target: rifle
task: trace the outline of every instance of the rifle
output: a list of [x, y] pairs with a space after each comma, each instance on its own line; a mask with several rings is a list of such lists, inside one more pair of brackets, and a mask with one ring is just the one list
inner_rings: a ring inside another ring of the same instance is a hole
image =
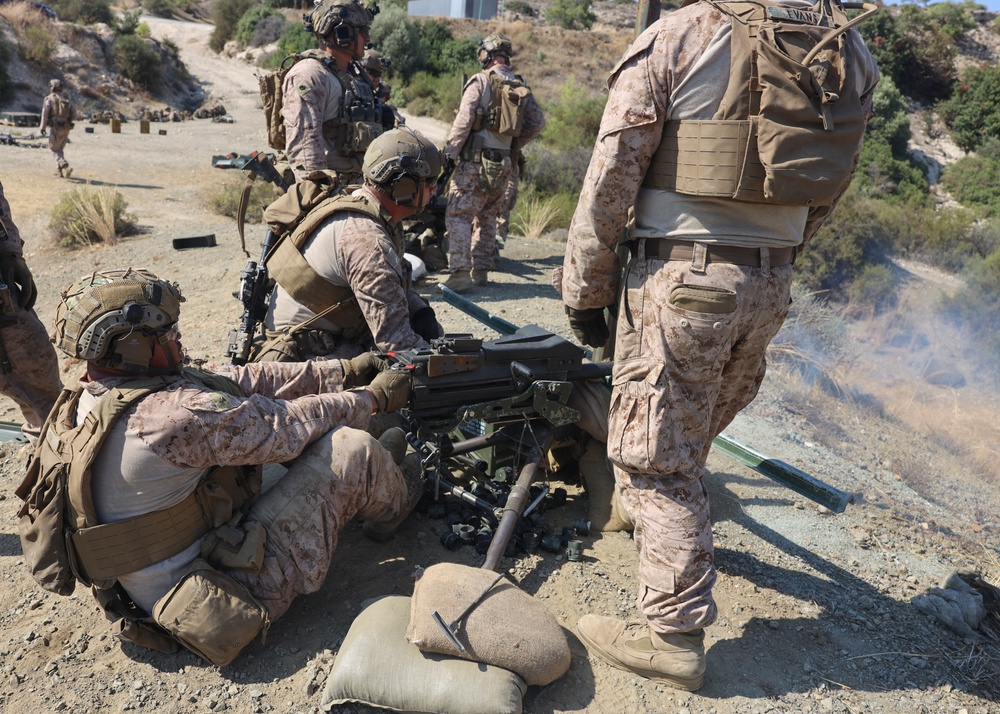
[[[239, 297], [244, 309], [242, 314], [239, 328], [229, 333], [226, 355], [234, 365], [245, 365], [249, 359], [255, 333], [258, 325], [266, 317], [269, 297], [273, 284], [268, 275], [266, 261], [277, 242], [277, 235], [269, 228], [266, 233], [261, 255], [259, 261], [250, 260], [241, 274]], [[245, 252], [248, 256], [243, 239], [242, 221], [249, 198], [250, 188], [257, 175], [287, 191], [288, 185], [274, 167], [267, 155], [260, 152], [253, 152], [242, 168], [250, 172], [241, 199], [239, 229]]]

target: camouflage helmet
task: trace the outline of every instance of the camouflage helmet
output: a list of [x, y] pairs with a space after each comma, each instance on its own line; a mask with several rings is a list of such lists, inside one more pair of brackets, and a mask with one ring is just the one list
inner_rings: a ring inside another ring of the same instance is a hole
[[503, 35], [499, 34], [494, 34], [485, 38], [479, 42], [478, 57], [481, 64], [485, 69], [497, 54], [505, 56], [509, 59], [515, 55], [510, 39]]
[[51, 91], [61, 90], [64, 87], [60, 79], [51, 79], [49, 82], [49, 86]]
[[390, 68], [391, 64], [390, 60], [386, 58], [376, 50], [372, 49], [366, 49], [364, 56], [358, 63], [369, 73], [373, 72], [382, 73], [386, 71]]
[[183, 297], [176, 284], [161, 280], [148, 271], [128, 269], [97, 272], [78, 281], [63, 292], [56, 312], [53, 341], [58, 348], [71, 357], [87, 360], [116, 370], [142, 372], [147, 370], [153, 353], [149, 340], [142, 338], [154, 335], [163, 335], [177, 322]]
[[368, 28], [371, 24], [375, 13], [361, 4], [358, 0], [321, 0], [316, 5], [312, 12], [304, 16], [304, 28], [322, 39], [339, 27], [343, 27], [343, 37], [339, 32], [335, 37], [335, 43], [339, 45], [348, 45], [354, 40], [354, 32], [359, 28]]
[[425, 137], [407, 128], [397, 128], [383, 133], [370, 144], [365, 154], [362, 170], [367, 181], [379, 188], [399, 205], [409, 205], [414, 202], [420, 184], [437, 178], [443, 166], [442, 154], [436, 145]]

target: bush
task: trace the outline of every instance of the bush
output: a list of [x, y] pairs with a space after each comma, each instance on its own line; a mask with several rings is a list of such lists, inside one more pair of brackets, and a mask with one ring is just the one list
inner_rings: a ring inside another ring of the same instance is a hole
[[572, 73], [560, 89], [559, 98], [555, 103], [544, 107], [547, 122], [540, 139], [545, 145], [560, 151], [568, 151], [578, 147], [592, 147], [597, 137], [607, 96], [593, 98], [586, 96], [583, 89], [576, 81], [575, 77]]
[[301, 23], [296, 23], [289, 26], [279, 40], [276, 52], [269, 56], [263, 63], [264, 68], [276, 69], [284, 58], [290, 55], [304, 52], [317, 47], [317, 42], [315, 36], [306, 30]]
[[259, 22], [268, 17], [279, 16], [278, 12], [270, 8], [263, 6], [254, 6], [247, 10], [240, 18], [237, 24], [235, 32], [235, 40], [245, 46], [249, 46]]
[[847, 296], [854, 312], [876, 312], [895, 306], [897, 298], [897, 285], [893, 270], [887, 264], [865, 265], [859, 275], [851, 282], [846, 291]]
[[589, 30], [597, 18], [591, 9], [593, 0], [554, 0], [545, 11], [546, 20], [550, 23], [568, 30]]
[[424, 71], [416, 73], [399, 91], [393, 91], [393, 96], [398, 98], [399, 105], [406, 107], [407, 111], [415, 115], [430, 116], [449, 123], [453, 121], [461, 99], [462, 89], [460, 78], [453, 75], [435, 75]]
[[283, 15], [275, 14], [264, 18], [258, 22], [248, 44], [252, 47], [258, 47], [278, 41], [288, 28], [288, 24]]
[[114, 16], [108, 0], [57, 0], [47, 3], [57, 11], [60, 20], [82, 24], [104, 23], [109, 25], [113, 24]]
[[454, 37], [449, 27], [435, 20], [428, 20], [417, 24], [424, 56], [422, 69], [434, 75], [447, 74], [473, 74], [481, 70], [477, 58], [477, 43], [470, 39], [458, 39]]
[[46, 68], [52, 65], [57, 46], [57, 40], [45, 25], [34, 25], [25, 28], [19, 49], [22, 57], [25, 61], [38, 64]]
[[572, 149], [560, 151], [553, 151], [538, 142], [533, 142], [524, 149], [525, 161], [525, 169], [521, 185], [532, 186], [543, 198], [563, 193], [578, 195], [582, 187], [592, 152], [591, 146], [578, 146]]
[[113, 44], [112, 52], [120, 74], [150, 92], [155, 92], [160, 85], [162, 70], [162, 61], [159, 53], [154, 50], [147, 41], [134, 35], [124, 35], [118, 37]]
[[958, 201], [965, 205], [984, 209], [985, 215], [1000, 217], [1000, 185], [996, 179], [1000, 174], [1000, 139], [992, 139], [984, 144], [978, 153], [965, 157], [943, 169], [941, 183]]
[[951, 98], [941, 103], [938, 109], [953, 132], [953, 138], [958, 145], [966, 151], [972, 151], [990, 139], [1000, 139], [1000, 67], [970, 67], [966, 69], [960, 84]]
[[[240, 201], [245, 181], [242, 177], [227, 177], [222, 183], [222, 188], [217, 192], [208, 196], [207, 201], [209, 208], [220, 215], [237, 219]], [[263, 207], [273, 202], [283, 194], [281, 190], [269, 183], [262, 181], [256, 181], [251, 190], [245, 220], [249, 223], [262, 223]]]
[[929, 184], [924, 167], [909, 155], [904, 153], [904, 159], [894, 156], [889, 144], [866, 138], [863, 145], [859, 161], [859, 166], [854, 178], [853, 185], [866, 196], [904, 202], [923, 203], [929, 189]]
[[119, 192], [107, 188], [96, 190], [82, 188], [73, 190], [63, 195], [51, 212], [49, 226], [62, 246], [73, 247], [87, 246], [96, 243], [115, 244], [119, 238], [128, 235], [136, 229], [136, 218], [127, 213], [127, 203]]
[[177, 0], [142, 0], [142, 10], [152, 15], [160, 17], [169, 18], [173, 16], [178, 6]]
[[390, 6], [376, 15], [371, 27], [372, 44], [385, 56], [392, 60], [392, 72], [406, 80], [422, 68], [424, 60], [424, 52], [418, 28], [409, 18], [405, 9], [394, 6]]
[[238, 23], [244, 14], [255, 4], [253, 0], [217, 0], [214, 6], [212, 15], [215, 26], [209, 40], [209, 47], [216, 52], [221, 52], [227, 42], [235, 36]]
[[142, 9], [137, 9], [133, 11], [125, 11], [119, 16], [115, 18], [112, 27], [116, 35], [134, 35], [139, 33], [137, 31], [141, 21]]

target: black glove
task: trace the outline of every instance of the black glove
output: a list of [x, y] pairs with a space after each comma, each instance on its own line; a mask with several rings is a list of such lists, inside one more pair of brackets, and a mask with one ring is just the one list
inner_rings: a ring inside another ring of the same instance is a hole
[[37, 288], [25, 261], [22, 256], [12, 253], [0, 253], [0, 274], [7, 285], [12, 288], [16, 286], [18, 297], [17, 302], [24, 310], [31, 310], [37, 298]]
[[375, 399], [377, 406], [377, 411], [381, 413], [391, 413], [406, 406], [409, 401], [412, 384], [409, 370], [391, 369], [378, 374], [372, 382], [366, 389], [371, 392]]
[[604, 308], [582, 309], [576, 309], [567, 305], [565, 309], [568, 316], [571, 329], [576, 337], [581, 343], [596, 348], [604, 347], [607, 342], [610, 334], [604, 315]]
[[369, 352], [353, 358], [341, 360], [344, 376], [344, 388], [348, 389], [369, 384], [380, 372], [390, 369], [388, 362], [373, 353]]
[[433, 339], [443, 336], [444, 332], [443, 328], [436, 319], [436, 315], [433, 309], [429, 306], [420, 309], [415, 312], [410, 320], [413, 331], [425, 340], [429, 342]]

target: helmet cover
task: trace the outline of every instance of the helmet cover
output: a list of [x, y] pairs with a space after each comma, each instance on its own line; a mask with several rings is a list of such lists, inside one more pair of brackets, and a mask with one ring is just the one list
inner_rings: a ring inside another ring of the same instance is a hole
[[482, 66], [485, 68], [493, 58], [497, 54], [505, 56], [509, 59], [515, 55], [510, 39], [504, 35], [498, 34], [494, 34], [488, 36], [479, 42], [478, 58]]
[[321, 38], [326, 37], [336, 26], [345, 25], [355, 28], [369, 28], [375, 14], [356, 0], [322, 0], [316, 6], [312, 12], [305, 16], [304, 25], [306, 29]]

